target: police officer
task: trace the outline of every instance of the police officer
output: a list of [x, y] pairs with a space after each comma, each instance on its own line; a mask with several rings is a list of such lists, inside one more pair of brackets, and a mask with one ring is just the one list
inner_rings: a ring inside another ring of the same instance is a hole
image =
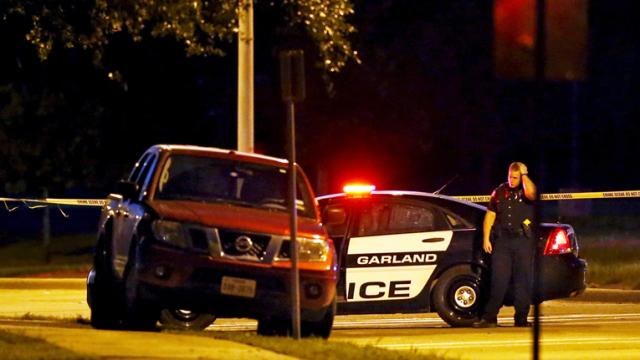
[[534, 214], [534, 205], [536, 198], [536, 187], [529, 177], [527, 168], [523, 163], [515, 162], [509, 166], [508, 181], [500, 185], [493, 191], [489, 205], [486, 212], [483, 224], [483, 247], [485, 252], [491, 254], [491, 282], [489, 298], [482, 317], [471, 326], [480, 328], [497, 326], [497, 315], [502, 304], [511, 279], [513, 279], [514, 288], [515, 326], [522, 327], [530, 326], [527, 319], [531, 301], [534, 248], [533, 222]]

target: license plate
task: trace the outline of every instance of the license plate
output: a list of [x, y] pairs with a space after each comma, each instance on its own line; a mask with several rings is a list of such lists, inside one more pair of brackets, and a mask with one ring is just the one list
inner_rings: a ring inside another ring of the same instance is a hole
[[221, 286], [221, 293], [227, 295], [239, 296], [244, 297], [251, 298], [255, 297], [256, 282], [255, 280], [233, 277], [223, 276]]

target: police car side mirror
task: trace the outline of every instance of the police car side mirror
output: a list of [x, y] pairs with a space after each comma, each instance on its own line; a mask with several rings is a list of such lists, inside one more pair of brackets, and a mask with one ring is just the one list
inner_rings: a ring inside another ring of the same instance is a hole
[[122, 195], [123, 199], [126, 200], [132, 199], [138, 196], [139, 190], [138, 185], [134, 182], [122, 180], [117, 183], [116, 188], [116, 193]]
[[325, 210], [323, 218], [325, 225], [334, 225], [343, 224], [346, 220], [346, 212], [344, 208], [336, 207], [332, 208], [330, 207]]

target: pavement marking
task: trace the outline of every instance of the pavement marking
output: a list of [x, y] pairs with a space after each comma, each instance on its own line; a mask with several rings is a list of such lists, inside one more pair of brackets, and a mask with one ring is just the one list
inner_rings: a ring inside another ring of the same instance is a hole
[[[589, 319], [612, 318], [620, 318], [624, 319], [633, 318], [640, 318], [640, 313], [619, 313], [615, 314], [578, 314], [556, 315], [550, 315], [542, 316], [541, 319], [546, 320], [557, 320], [574, 319], [578, 320], [583, 319]], [[528, 317], [531, 319], [533, 317]]]
[[[407, 318], [403, 319], [384, 319], [356, 320], [342, 321], [338, 319], [334, 322], [334, 328], [338, 329], [352, 327], [365, 327], [370, 326], [393, 327], [412, 325], [445, 324], [444, 321], [438, 318]], [[541, 323], [547, 323], [570, 320], [575, 321], [604, 320], [609, 319], [618, 319], [627, 320], [640, 319], [640, 313], [618, 313], [616, 314], [587, 314], [583, 315], [579, 314], [563, 315], [547, 315], [541, 317]], [[512, 317], [499, 317], [499, 323], [513, 323]], [[533, 317], [529, 317], [529, 320], [533, 320]]]
[[[438, 325], [442, 327], [448, 327], [444, 321], [439, 318], [405, 318], [383, 319], [343, 320], [339, 316], [335, 319], [333, 328], [337, 330], [360, 329], [408, 328], [413, 326], [428, 325]], [[624, 320], [628, 322], [640, 322], [640, 313], [617, 313], [613, 314], [580, 314], [558, 315], [549, 315], [541, 317], [541, 323], [558, 325], [568, 321], [572, 324], [576, 322], [597, 325], [602, 324], [617, 323], [610, 320]], [[238, 319], [225, 323], [215, 323], [208, 328], [208, 330], [227, 331], [246, 331], [255, 330], [257, 324], [256, 320]], [[510, 317], [499, 317], [499, 324], [512, 324], [514, 320]], [[529, 320], [533, 321], [533, 317], [529, 317]]]
[[[407, 344], [405, 343], [387, 344], [371, 344], [378, 347], [394, 349], [422, 349], [427, 348], [444, 349], [442, 348], [450, 349], [476, 347], [484, 347], [488, 346], [495, 347], [528, 346], [532, 343], [531, 339], [522, 340], [516, 339], [508, 340], [474, 341], [446, 342], [418, 343]], [[633, 344], [640, 343], [640, 338], [636, 338], [604, 337], [599, 338], [597, 337], [582, 337], [580, 338], [550, 339], [541, 339], [542, 345], [578, 345], [583, 344], [587, 345], [594, 344]]]

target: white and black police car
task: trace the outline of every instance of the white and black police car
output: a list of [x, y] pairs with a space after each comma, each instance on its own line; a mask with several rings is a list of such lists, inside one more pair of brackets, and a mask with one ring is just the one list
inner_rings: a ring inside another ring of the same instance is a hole
[[[482, 250], [482, 225], [486, 207], [451, 197], [429, 193], [405, 191], [373, 191], [375, 187], [368, 185], [351, 185], [344, 188], [345, 192], [317, 197], [326, 227], [339, 255], [340, 277], [338, 284], [338, 314], [437, 312], [443, 320], [452, 326], [470, 326], [482, 309], [487, 298], [490, 275], [490, 258]], [[540, 227], [541, 271], [539, 301], [575, 296], [583, 292], [585, 288], [586, 262], [578, 257], [578, 245], [576, 235], [571, 225], [541, 223]], [[512, 304], [512, 293], [505, 298], [505, 305]]]

